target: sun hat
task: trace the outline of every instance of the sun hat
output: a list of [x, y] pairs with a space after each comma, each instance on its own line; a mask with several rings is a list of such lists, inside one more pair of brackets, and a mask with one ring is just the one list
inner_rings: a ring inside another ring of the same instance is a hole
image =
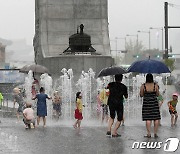
[[178, 98], [178, 93], [176, 92], [171, 95], [173, 96], [177, 96]]

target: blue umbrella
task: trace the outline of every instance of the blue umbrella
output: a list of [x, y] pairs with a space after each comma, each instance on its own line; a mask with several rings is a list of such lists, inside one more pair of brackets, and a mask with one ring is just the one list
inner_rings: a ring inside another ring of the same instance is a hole
[[168, 67], [162, 62], [157, 60], [153, 60], [149, 58], [150, 59], [144, 60], [136, 61], [128, 68], [128, 72], [132, 72], [145, 73], [154, 73], [158, 74], [163, 73], [170, 73], [170, 71]]

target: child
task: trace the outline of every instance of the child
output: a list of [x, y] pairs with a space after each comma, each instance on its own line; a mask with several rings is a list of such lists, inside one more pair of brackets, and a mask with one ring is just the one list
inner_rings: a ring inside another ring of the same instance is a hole
[[107, 103], [109, 94], [109, 89], [105, 88], [107, 89], [103, 89], [100, 93], [100, 95], [101, 105], [103, 110], [102, 117], [102, 124], [105, 118], [107, 123], [108, 121], [108, 107]]
[[14, 109], [15, 107], [16, 102], [18, 105], [19, 105], [17, 111], [16, 116], [17, 114], [17, 119], [18, 121], [16, 122], [19, 122], [19, 117], [21, 112], [22, 114], [24, 107], [24, 101], [22, 93], [21, 93], [19, 88], [15, 88], [13, 89], [14, 95]]
[[25, 123], [25, 128], [27, 129], [30, 128], [28, 129], [32, 128], [35, 128], [35, 121], [34, 112], [32, 108], [31, 109], [32, 105], [29, 103], [26, 104], [26, 109], [24, 109], [23, 114], [24, 118], [23, 119], [24, 125]]
[[54, 94], [53, 101], [52, 99], [53, 103], [53, 115], [57, 116], [59, 119], [59, 117], [61, 114], [61, 99], [58, 93], [58, 91], [55, 91]]
[[83, 118], [82, 113], [82, 109], [83, 105], [82, 102], [81, 98], [82, 100], [82, 96], [81, 92], [77, 92], [76, 95], [76, 107], [77, 107], [75, 111], [75, 119], [77, 119], [74, 125], [73, 126], [74, 128], [78, 128], [76, 127], [80, 128], [81, 121]]
[[174, 126], [176, 126], [176, 124], [178, 116], [176, 109], [176, 106], [178, 102], [178, 94], [177, 93], [173, 93], [172, 98], [172, 100], [168, 102], [169, 111], [171, 115], [171, 124], [172, 128]]
[[1, 110], [3, 99], [4, 99], [2, 93], [0, 91], [0, 108]]

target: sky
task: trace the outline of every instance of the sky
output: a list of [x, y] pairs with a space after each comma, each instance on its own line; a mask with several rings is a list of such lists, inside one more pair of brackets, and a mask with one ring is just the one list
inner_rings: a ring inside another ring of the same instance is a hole
[[[109, 32], [111, 43], [111, 48], [115, 48], [115, 40], [113, 44], [114, 37], [122, 38], [126, 37], [128, 42], [130, 39], [135, 41], [136, 37], [132, 36], [127, 38], [126, 35], [138, 35], [139, 41], [142, 41], [143, 44], [147, 49], [148, 47], [149, 38], [148, 33], [137, 33], [138, 30], [143, 31], [149, 31], [149, 27], [159, 28], [160, 27], [164, 27], [164, 0], [108, 0], [108, 12]], [[34, 5], [35, 0], [0, 0], [1, 9], [0, 10], [0, 17], [1, 21], [0, 28], [0, 37], [6, 39], [20, 39], [25, 38], [28, 44], [32, 45], [32, 40], [34, 35], [35, 3]], [[171, 4], [175, 4], [173, 7], [169, 5], [169, 26], [180, 26], [180, 0], [167, 0], [167, 2]], [[173, 51], [175, 53], [180, 53], [180, 42], [179, 44], [180, 36], [180, 29], [169, 29], [169, 45], [172, 45]], [[151, 48], [157, 48], [161, 49], [162, 43], [162, 37], [161, 30], [158, 31], [154, 29], [155, 30], [150, 30], [151, 38]], [[124, 49], [124, 44], [123, 39], [118, 39], [118, 49]]]

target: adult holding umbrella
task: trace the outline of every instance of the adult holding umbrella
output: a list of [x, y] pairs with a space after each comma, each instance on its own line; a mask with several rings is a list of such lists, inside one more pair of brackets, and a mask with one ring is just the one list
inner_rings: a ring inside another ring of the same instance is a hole
[[[115, 75], [115, 82], [113, 82], [109, 83], [107, 87], [109, 90], [109, 94], [108, 101], [107, 105], [109, 106], [110, 116], [109, 122], [108, 125], [107, 136], [117, 137], [121, 136], [117, 133], [117, 131], [120, 126], [121, 122], [123, 119], [123, 97], [127, 98], [128, 96], [127, 87], [123, 84], [121, 82], [123, 78], [123, 75], [121, 74], [127, 73], [127, 71], [121, 67], [115, 66], [111, 67], [105, 68], [99, 72], [98, 77], [113, 75]], [[112, 132], [112, 126], [114, 122], [115, 116], [117, 113], [117, 121], [113, 130]]]
[[154, 137], [157, 138], [158, 136], [157, 134], [159, 123], [160, 118], [161, 120], [159, 106], [157, 98], [158, 95], [159, 97], [159, 88], [157, 84], [153, 81], [153, 77], [152, 73], [160, 74], [161, 73], [170, 73], [170, 71], [166, 65], [163, 62], [155, 60], [151, 60], [149, 56], [149, 59], [145, 60], [137, 61], [135, 62], [129, 67], [128, 72], [135, 72], [144, 73], [148, 73], [146, 76], [146, 81], [145, 83], [141, 85], [140, 92], [140, 96], [143, 97], [142, 116], [142, 120], [147, 122], [146, 123], [147, 135], [144, 137], [151, 138], [151, 124], [153, 120], [154, 122]]
[[151, 138], [151, 124], [153, 120], [154, 122], [154, 137], [156, 138], [158, 137], [157, 133], [159, 124], [159, 120], [161, 119], [160, 114], [159, 106], [157, 98], [158, 95], [159, 97], [159, 90], [158, 86], [153, 80], [153, 75], [151, 74], [147, 74], [146, 77], [146, 81], [145, 83], [141, 85], [140, 92], [140, 96], [143, 97], [142, 115], [142, 117], [143, 121], [147, 121], [146, 122], [147, 135], [143, 137]]
[[[127, 87], [123, 84], [121, 83], [123, 76], [122, 74], [116, 74], [115, 77], [115, 82], [113, 82], [109, 83], [107, 88], [109, 89], [109, 93], [108, 104], [110, 113], [110, 117], [108, 125], [107, 136], [117, 137], [121, 136], [117, 133], [117, 131], [120, 126], [121, 122], [123, 119], [123, 97], [127, 98], [128, 96]], [[115, 126], [114, 128], [112, 132], [111, 130], [112, 126], [114, 122], [115, 116], [117, 113], [117, 123], [116, 121]]]

